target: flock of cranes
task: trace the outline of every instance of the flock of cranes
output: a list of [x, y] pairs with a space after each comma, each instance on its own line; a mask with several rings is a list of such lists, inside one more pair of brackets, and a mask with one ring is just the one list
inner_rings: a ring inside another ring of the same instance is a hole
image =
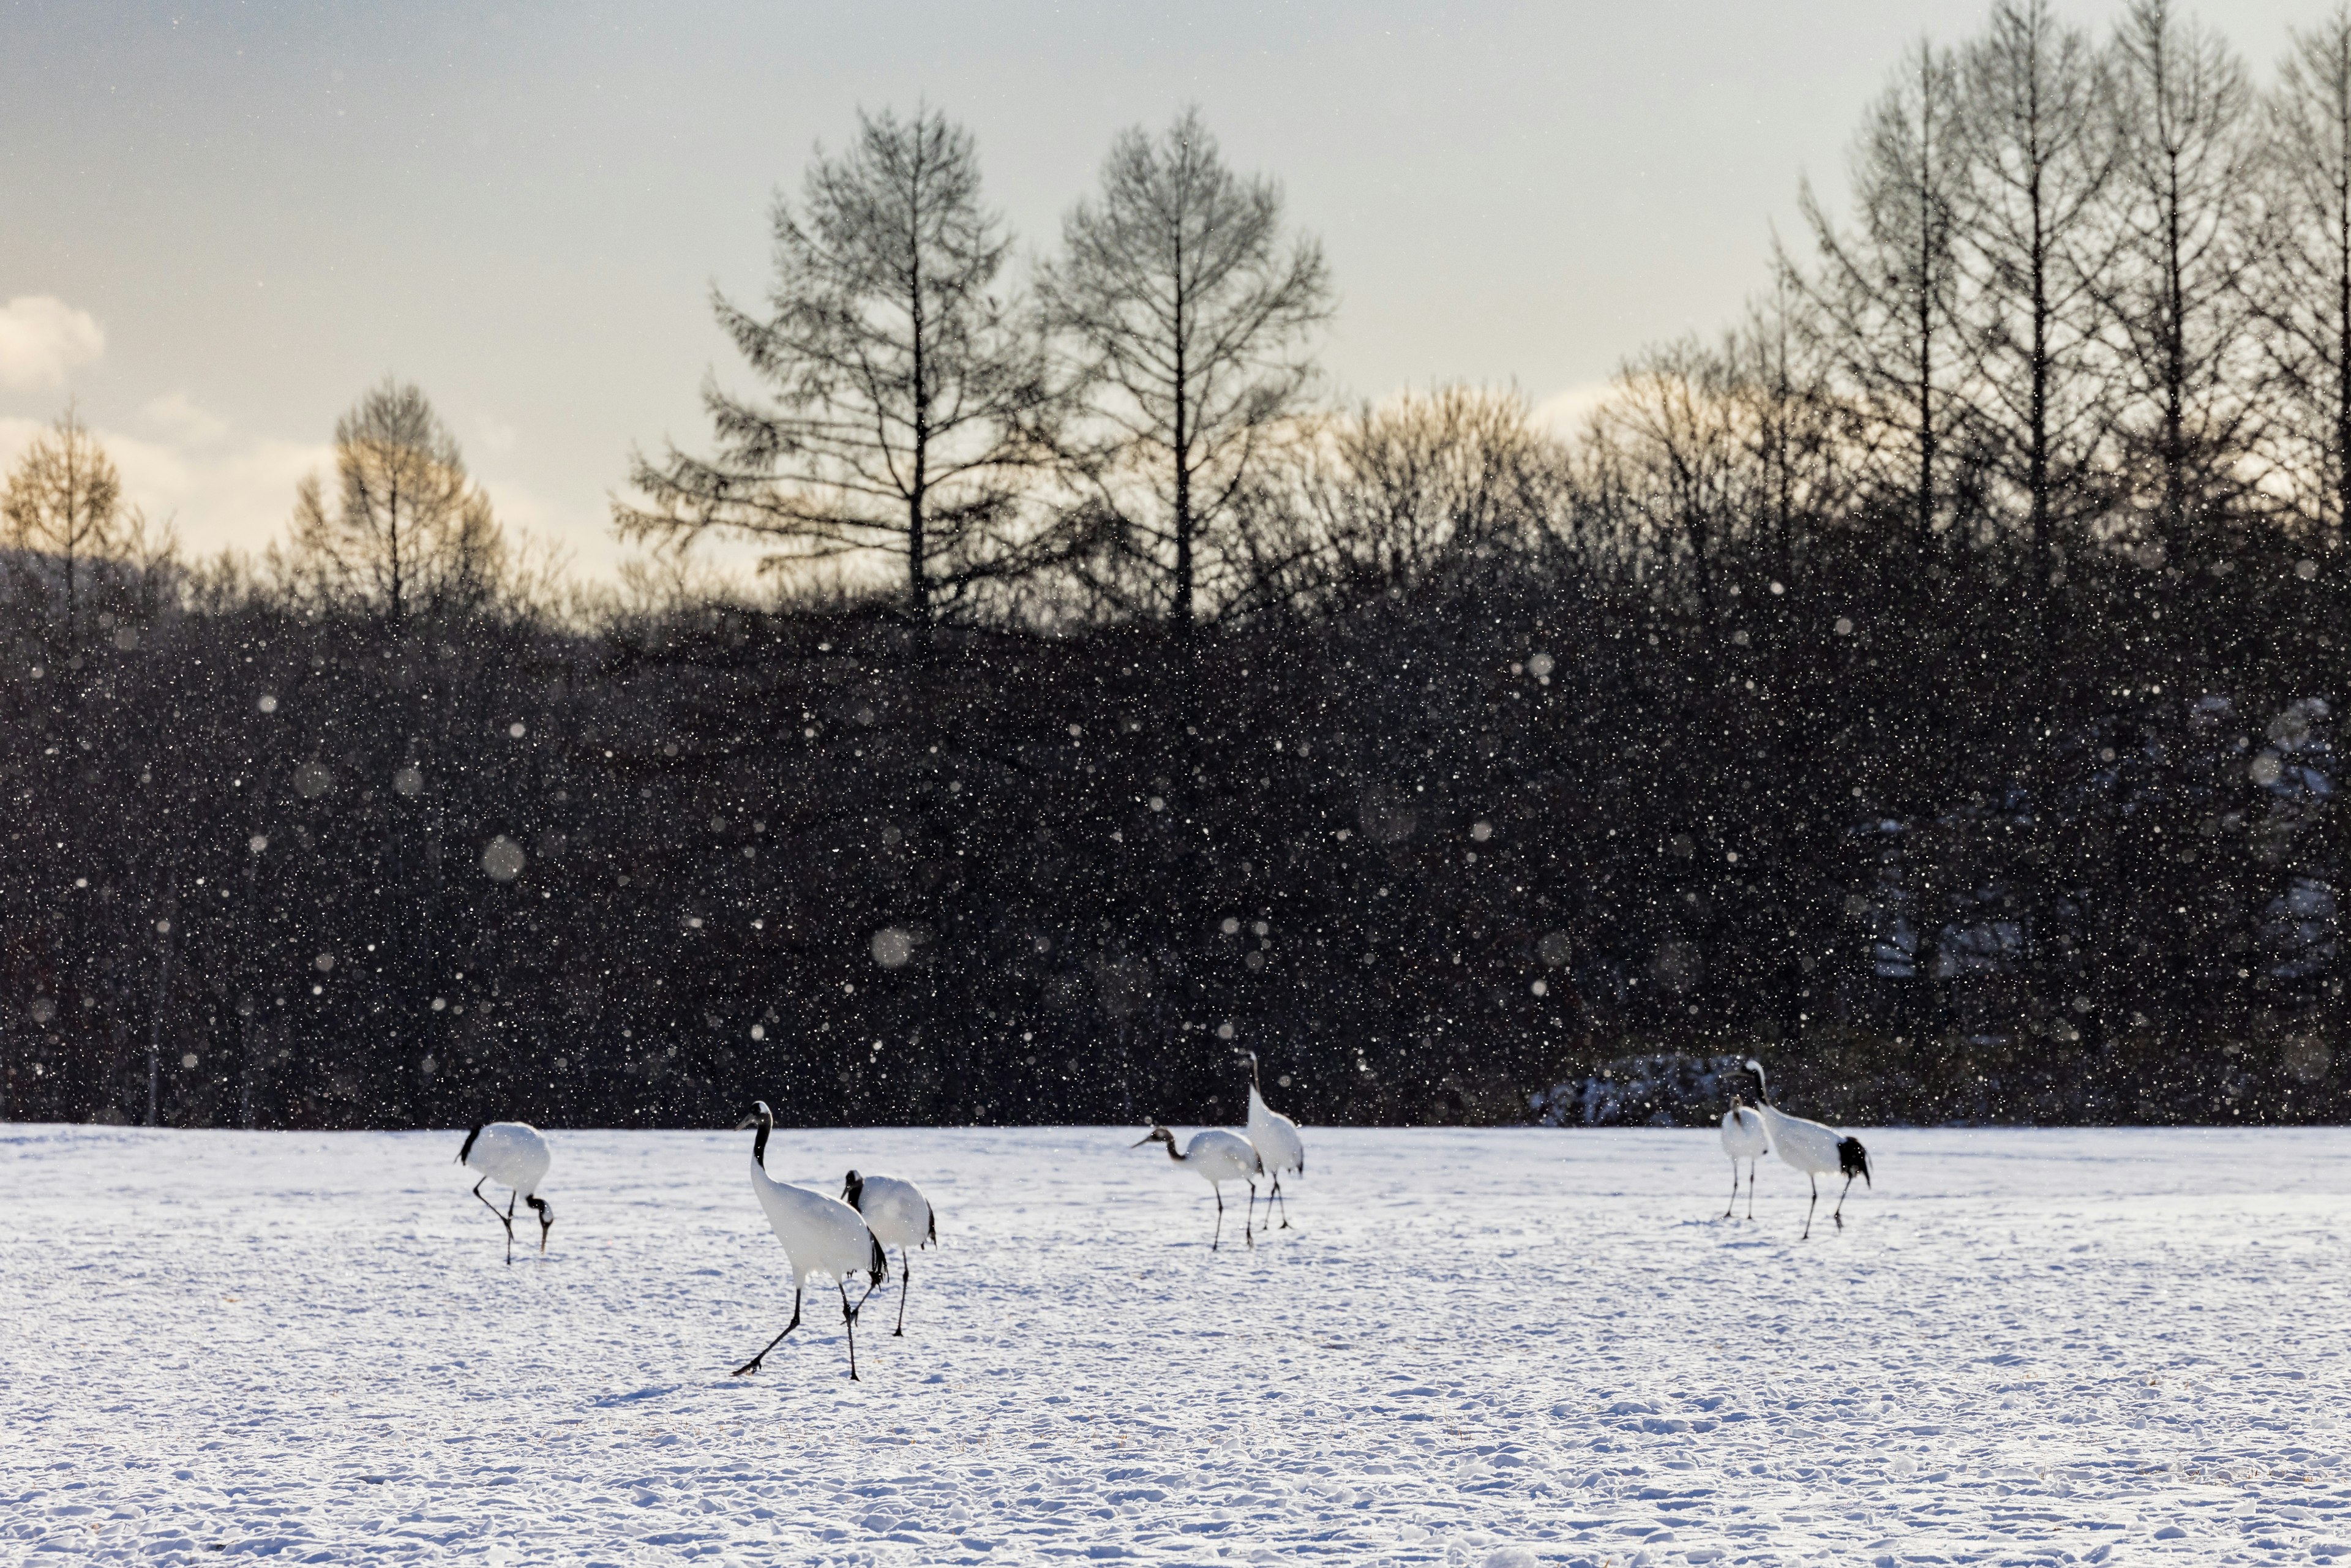
[[[754, 1196], [783, 1247], [795, 1286], [791, 1320], [734, 1375], [755, 1373], [771, 1351], [801, 1324], [805, 1288], [813, 1276], [834, 1281], [842, 1311], [852, 1380], [857, 1380], [854, 1327], [865, 1301], [889, 1281], [888, 1244], [900, 1249], [900, 1305], [895, 1334], [904, 1336], [912, 1250], [936, 1243], [936, 1213], [918, 1186], [902, 1178], [848, 1172], [841, 1197], [771, 1177], [764, 1164], [775, 1116], [763, 1101], [735, 1129], [754, 1130], [749, 1175]], [[1249, 1189], [1243, 1232], [1253, 1249], [1258, 1181], [1266, 1178], [1269, 1228], [1279, 1202], [1283, 1229], [1290, 1228], [1280, 1184], [1283, 1172], [1304, 1173], [1304, 1147], [1295, 1122], [1271, 1110], [1262, 1097], [1258, 1059], [1251, 1051], [1247, 1133], [1213, 1128], [1197, 1132], [1181, 1150], [1169, 1128], [1156, 1124], [1134, 1147], [1162, 1143], [1171, 1162], [1209, 1182], [1217, 1205], [1211, 1250], [1220, 1250], [1224, 1183], [1238, 1180]], [[1770, 1152], [1811, 1177], [1813, 1191], [1802, 1238], [1808, 1240], [1822, 1175], [1842, 1175], [1845, 1182], [1832, 1218], [1842, 1229], [1842, 1204], [1855, 1176], [1872, 1182], [1869, 1156], [1859, 1141], [1820, 1123], [1787, 1114], [1771, 1104], [1762, 1065], [1750, 1058], [1742, 1065], [1758, 1102], [1751, 1107], [1737, 1093], [1721, 1122], [1721, 1141], [1734, 1169], [1729, 1219], [1738, 1201], [1740, 1161], [1747, 1161], [1749, 1218], [1752, 1220], [1754, 1163]], [[501, 1122], [477, 1125], [468, 1133], [457, 1161], [482, 1173], [473, 1191], [505, 1228], [511, 1266], [515, 1209], [518, 1201], [539, 1216], [543, 1253], [554, 1210], [538, 1190], [552, 1163], [545, 1137], [527, 1124]], [[491, 1181], [509, 1188], [509, 1203], [503, 1212], [480, 1189]], [[864, 1289], [853, 1303], [846, 1291], [852, 1273], [864, 1275]]]

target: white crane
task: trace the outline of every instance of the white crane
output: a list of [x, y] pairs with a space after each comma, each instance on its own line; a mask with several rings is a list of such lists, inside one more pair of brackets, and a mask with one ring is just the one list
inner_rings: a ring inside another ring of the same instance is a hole
[[[1209, 1182], [1216, 1195], [1217, 1218], [1211, 1250], [1220, 1249], [1222, 1212], [1221, 1184], [1228, 1180], [1240, 1180], [1249, 1186], [1252, 1213], [1256, 1176], [1263, 1171], [1258, 1149], [1240, 1134], [1222, 1129], [1208, 1129], [1196, 1133], [1179, 1154], [1173, 1133], [1163, 1125], [1155, 1125], [1134, 1148], [1155, 1142], [1165, 1144], [1171, 1160]], [[1245, 1218], [1245, 1234], [1252, 1249], [1255, 1239]]]
[[1743, 1064], [1754, 1081], [1760, 1112], [1771, 1144], [1784, 1162], [1812, 1177], [1812, 1197], [1802, 1239], [1806, 1240], [1818, 1201], [1817, 1178], [1822, 1174], [1844, 1176], [1844, 1185], [1833, 1217], [1841, 1230], [1841, 1206], [1855, 1176], [1874, 1186], [1868, 1155], [1860, 1141], [1820, 1123], [1782, 1113], [1771, 1104], [1763, 1067], [1750, 1058]]
[[[769, 1224], [785, 1247], [795, 1281], [795, 1304], [790, 1322], [763, 1350], [734, 1372], [739, 1376], [758, 1370], [767, 1354], [800, 1324], [802, 1296], [807, 1280], [815, 1273], [833, 1276], [839, 1288], [848, 1339], [851, 1379], [858, 1380], [854, 1350], [854, 1322], [865, 1298], [887, 1278], [886, 1254], [863, 1218], [847, 1203], [805, 1186], [775, 1181], [764, 1169], [764, 1154], [773, 1125], [773, 1115], [766, 1102], [759, 1102], [736, 1130], [757, 1127], [751, 1155], [750, 1183]], [[846, 1280], [851, 1273], [862, 1271], [868, 1276], [868, 1288], [854, 1307], [846, 1297]]]
[[846, 1176], [842, 1199], [860, 1213], [879, 1244], [897, 1244], [901, 1249], [901, 1308], [894, 1334], [903, 1337], [906, 1299], [911, 1290], [910, 1249], [935, 1244], [935, 1212], [917, 1186], [903, 1179], [879, 1176], [864, 1176], [852, 1168]]
[[1720, 1127], [1721, 1144], [1733, 1166], [1733, 1182], [1729, 1203], [1722, 1218], [1731, 1218], [1739, 1190], [1739, 1161], [1748, 1161], [1749, 1220], [1752, 1220], [1752, 1199], [1756, 1160], [1770, 1151], [1770, 1144], [1760, 1112], [1746, 1106], [1742, 1099], [1734, 1094], [1730, 1110], [1722, 1116]]
[[[511, 1266], [516, 1202], [520, 1200], [538, 1214], [541, 1227], [540, 1250], [543, 1254], [553, 1221], [551, 1205], [536, 1193], [551, 1163], [551, 1153], [541, 1133], [526, 1123], [499, 1122], [475, 1125], [467, 1134], [456, 1162], [484, 1173], [472, 1191], [503, 1224], [507, 1239], [507, 1263]], [[480, 1188], [492, 1179], [511, 1189], [507, 1209], [501, 1213]]]
[[1246, 1052], [1251, 1073], [1248, 1117], [1247, 1136], [1259, 1154], [1264, 1172], [1272, 1178], [1269, 1197], [1270, 1210], [1276, 1200], [1281, 1200], [1281, 1228], [1290, 1228], [1280, 1179], [1283, 1170], [1293, 1169], [1302, 1176], [1305, 1154], [1298, 1127], [1292, 1120], [1270, 1110], [1262, 1098], [1258, 1057], [1253, 1051]]

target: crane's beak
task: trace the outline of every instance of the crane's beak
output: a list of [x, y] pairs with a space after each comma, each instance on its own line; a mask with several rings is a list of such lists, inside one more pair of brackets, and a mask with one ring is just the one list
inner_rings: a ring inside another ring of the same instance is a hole
[[758, 1119], [756, 1113], [747, 1116], [738, 1123], [734, 1130], [737, 1131], [749, 1130], [757, 1125]]
[[1140, 1147], [1155, 1141], [1154, 1137], [1147, 1135], [1130, 1147]]

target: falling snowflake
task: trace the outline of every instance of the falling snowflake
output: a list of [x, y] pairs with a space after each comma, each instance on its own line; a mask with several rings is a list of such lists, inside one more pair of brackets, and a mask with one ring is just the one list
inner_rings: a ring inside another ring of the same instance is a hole
[[511, 881], [522, 872], [526, 863], [525, 852], [519, 844], [507, 835], [497, 835], [486, 847], [482, 857], [483, 870], [495, 881], [503, 883]]

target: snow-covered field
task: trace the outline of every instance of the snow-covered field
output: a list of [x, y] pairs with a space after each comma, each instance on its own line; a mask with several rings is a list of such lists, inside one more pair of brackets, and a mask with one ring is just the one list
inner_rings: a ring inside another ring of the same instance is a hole
[[1803, 1178], [1767, 1161], [1756, 1224], [1718, 1221], [1729, 1174], [1708, 1132], [1310, 1132], [1290, 1231], [1211, 1255], [1207, 1189], [1123, 1129], [778, 1133], [770, 1169], [835, 1190], [849, 1166], [920, 1179], [940, 1208], [941, 1250], [917, 1255], [908, 1336], [888, 1337], [893, 1295], [867, 1309], [852, 1385], [829, 1296], [755, 1377], [726, 1375], [786, 1321], [781, 1253], [746, 1186], [749, 1134], [555, 1133], [553, 1249], [503, 1268], [498, 1228], [468, 1196], [455, 1134], [253, 1134], [0, 1126], [0, 1560], [590, 1563], [1004, 1563], [1126, 1558], [1154, 1563], [2297, 1562], [2351, 1553], [2351, 1131], [1871, 1132], [1879, 1185], [1800, 1247]]

